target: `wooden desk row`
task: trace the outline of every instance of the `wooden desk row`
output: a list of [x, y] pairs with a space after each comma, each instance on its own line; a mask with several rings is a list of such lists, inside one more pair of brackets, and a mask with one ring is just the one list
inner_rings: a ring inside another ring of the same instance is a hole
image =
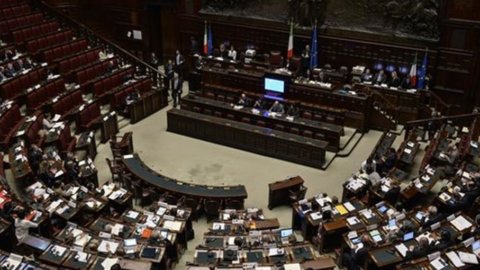
[[343, 127], [341, 126], [305, 119], [300, 117], [293, 119], [293, 121], [288, 120], [285, 115], [273, 117], [266, 116], [267, 110], [260, 110], [255, 114], [250, 107], [235, 109], [227, 102], [218, 101], [197, 96], [190, 95], [186, 97], [182, 98], [181, 105], [182, 109], [220, 117], [251, 124], [276, 130], [290, 132], [290, 133], [325, 141], [328, 143], [326, 150], [336, 152], [340, 150], [340, 138], [344, 133]]
[[247, 124], [225, 119], [182, 110], [172, 109], [167, 113], [168, 125], [168, 131], [177, 133], [221, 144], [256, 153], [281, 159], [321, 169], [325, 161], [325, 151], [327, 143], [319, 140], [309, 139], [296, 135], [278, 131], [274, 131], [266, 128], [261, 128]]
[[167, 106], [168, 102], [168, 91], [157, 91], [155, 90], [150, 92], [143, 94], [140, 100], [129, 105], [128, 106], [130, 114], [130, 123], [133, 124], [140, 121], [145, 118], [154, 113]]

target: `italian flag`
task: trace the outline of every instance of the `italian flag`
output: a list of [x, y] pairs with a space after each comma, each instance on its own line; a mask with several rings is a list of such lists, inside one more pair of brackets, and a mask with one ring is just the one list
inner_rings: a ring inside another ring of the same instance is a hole
[[204, 36], [203, 48], [203, 52], [206, 56], [208, 53], [208, 43], [207, 26], [207, 21], [205, 21]]
[[290, 22], [290, 28], [288, 44], [287, 58], [289, 59], [293, 57], [293, 24], [294, 23]]
[[409, 75], [410, 77], [410, 85], [414, 88], [416, 87], [417, 79], [417, 54], [415, 54], [415, 57], [411, 67]]

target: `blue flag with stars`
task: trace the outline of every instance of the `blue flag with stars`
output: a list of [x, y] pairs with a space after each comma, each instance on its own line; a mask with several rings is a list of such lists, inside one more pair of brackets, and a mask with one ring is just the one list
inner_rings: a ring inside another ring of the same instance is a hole
[[313, 69], [317, 67], [318, 65], [318, 53], [317, 34], [317, 25], [315, 24], [313, 28], [312, 39], [311, 44], [310, 63], [310, 69]]
[[208, 55], [212, 55], [213, 53], [213, 40], [211, 28], [211, 25], [209, 25], [208, 34], [208, 41], [207, 45], [208, 49]]
[[423, 59], [422, 65], [418, 73], [418, 76], [417, 89], [424, 89], [425, 87], [425, 78], [427, 73], [428, 59], [428, 52], [426, 52]]

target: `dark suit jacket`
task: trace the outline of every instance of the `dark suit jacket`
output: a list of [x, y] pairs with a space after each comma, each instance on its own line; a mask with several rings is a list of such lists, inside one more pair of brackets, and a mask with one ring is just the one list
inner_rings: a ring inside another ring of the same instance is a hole
[[385, 83], [387, 78], [385, 73], [384, 75], [383, 73], [382, 77], [380, 77], [380, 73], [378, 73], [374, 76], [373, 81], [373, 83], [376, 84], [381, 84]]
[[431, 252], [431, 247], [429, 246], [423, 248], [419, 246], [414, 246], [416, 247], [412, 250], [414, 251], [407, 251], [405, 258], [406, 261], [415, 259], [423, 257], [427, 255]]
[[392, 78], [389, 84], [389, 86], [393, 87], [397, 87], [398, 88], [400, 86], [401, 82], [400, 78], [396, 77], [398, 78]]

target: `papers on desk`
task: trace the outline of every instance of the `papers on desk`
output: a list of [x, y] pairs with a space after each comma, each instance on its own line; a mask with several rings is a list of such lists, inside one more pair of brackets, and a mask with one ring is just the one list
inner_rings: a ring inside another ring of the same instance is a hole
[[67, 193], [72, 195], [77, 193], [80, 188], [81, 187], [75, 186], [70, 187], [67, 191]]
[[117, 237], [120, 233], [121, 232], [123, 231], [124, 227], [124, 225], [120, 224], [115, 224], [112, 228], [111, 234], [112, 233], [113, 235], [117, 235]]
[[233, 108], [235, 110], [239, 110], [245, 108], [243, 106], [239, 105], [234, 105]]
[[167, 209], [163, 207], [159, 207], [159, 208], [156, 213], [158, 216], [162, 216], [166, 213]]
[[355, 209], [355, 207], [349, 202], [345, 202], [347, 203], [344, 203], [345, 208], [350, 212], [354, 211]]
[[354, 191], [355, 191], [361, 188], [366, 185], [366, 181], [362, 179], [351, 179], [347, 185], [347, 189]]
[[251, 111], [252, 113], [257, 115], [261, 113], [260, 112], [258, 109], [253, 108]]
[[476, 255], [472, 253], [470, 253], [459, 251], [461, 252], [458, 252], [459, 257], [462, 262], [472, 264], [477, 264], [479, 263]]
[[23, 136], [25, 134], [25, 130], [21, 130], [17, 132], [16, 135], [17, 136]]
[[214, 222], [212, 226], [213, 230], [224, 230], [225, 228], [225, 223], [222, 223]]
[[311, 213], [310, 214], [310, 215], [313, 220], [318, 220], [323, 218], [321, 217], [323, 217], [321, 212], [313, 212]]
[[122, 188], [123, 189], [120, 189], [111, 193], [110, 197], [109, 195], [108, 198], [111, 200], [115, 200], [123, 196], [127, 193], [127, 190], [126, 190]]
[[462, 231], [471, 227], [472, 225], [470, 222], [461, 215], [450, 221], [450, 222], [458, 231]]
[[48, 206], [46, 210], [50, 213], [53, 213], [60, 205], [63, 201], [59, 199], [53, 202]]
[[382, 184], [384, 185], [381, 185], [381, 191], [385, 193], [387, 193], [390, 189], [390, 187], [386, 185]]
[[407, 141], [407, 146], [410, 147], [414, 147], [415, 144], [413, 142], [409, 141], [408, 143]]
[[285, 270], [301, 270], [302, 268], [300, 264], [298, 263], [290, 263], [288, 264], [284, 264], [284, 266], [283, 266]]
[[[60, 114], [55, 114], [53, 118], [52, 119], [53, 122], [58, 122], [60, 120], [61, 116]], [[61, 122], [60, 123], [56, 123], [59, 124], [63, 124]], [[58, 97], [55, 98], [58, 100]], [[56, 125], [55, 123], [54, 128], [55, 126]], [[54, 102], [56, 102], [55, 100]]]
[[14, 253], [10, 253], [10, 254], [7, 260], [4, 261], [1, 266], [6, 268], [7, 269], [17, 269], [20, 264], [22, 263], [23, 257], [23, 256]]
[[368, 220], [372, 218], [373, 216], [373, 214], [371, 210], [367, 208], [368, 209], [364, 209], [359, 212]]
[[348, 213], [347, 209], [343, 206], [345, 205], [340, 204], [340, 205], [335, 206], [335, 208], [338, 212], [340, 215], [344, 215]]
[[88, 259], [90, 256], [89, 254], [81, 251], [78, 251], [75, 257], [76, 257], [76, 258], [79, 262], [86, 263]]
[[435, 241], [432, 237], [431, 233], [429, 232], [425, 232], [425, 233], [418, 235], [415, 239], [418, 243], [420, 239], [420, 238], [425, 237], [428, 239], [430, 245], [433, 241]]
[[409, 154], [413, 151], [409, 148], [405, 148], [404, 151], [406, 154]]
[[294, 120], [294, 117], [292, 116], [287, 116], [286, 119], [287, 120], [291, 122], [295, 121]]
[[470, 146], [474, 148], [478, 148], [478, 143], [475, 141], [471, 141], [470, 144]]
[[149, 214], [148, 216], [147, 214], [147, 218], [145, 224], [149, 227], [153, 228], [156, 227], [160, 219], [160, 217], [156, 215]]
[[280, 256], [285, 254], [285, 252], [284, 248], [270, 248], [268, 254], [269, 257], [274, 256]]
[[55, 246], [51, 248], [50, 253], [54, 254], [55, 256], [62, 257], [66, 251], [66, 248], [58, 245], [55, 245]]
[[168, 220], [163, 223], [163, 227], [169, 230], [179, 232], [181, 228], [182, 224], [182, 222], [178, 221], [172, 221]]
[[109, 183], [111, 184], [105, 185], [102, 186], [102, 190], [104, 191], [104, 196], [107, 197], [112, 193], [116, 186], [114, 183]]
[[111, 269], [112, 266], [118, 263], [118, 258], [105, 258], [103, 262], [102, 261], [101, 266], [105, 269]]
[[440, 257], [436, 259], [431, 261], [430, 263], [436, 270], [440, 270], [444, 268], [448, 265], [441, 257]]
[[81, 236], [75, 239], [77, 240], [74, 241], [74, 245], [78, 246], [83, 247], [89, 242], [92, 237], [89, 234], [85, 233], [78, 236]]
[[450, 200], [451, 198], [452, 197], [448, 194], [444, 192], [440, 194], [439, 197], [443, 202], [446, 202]]
[[357, 224], [360, 223], [360, 222], [356, 216], [351, 217], [347, 218], [347, 223], [352, 226]]
[[102, 240], [98, 248], [98, 252], [107, 253], [112, 252], [110, 253], [115, 253], [119, 245], [119, 243], [111, 241], [103, 240]]
[[408, 248], [404, 245], [406, 244], [401, 243], [397, 245], [395, 245], [396, 250], [400, 253], [402, 257], [405, 257], [408, 250]]
[[60, 215], [61, 215], [65, 212], [70, 208], [68, 205], [63, 205], [65, 206], [59, 208], [54, 212], [56, 213]]
[[453, 264], [455, 267], [459, 268], [465, 266], [465, 265], [461, 260], [455, 251], [449, 251], [451, 252], [447, 252], [446, 254], [449, 259]]

